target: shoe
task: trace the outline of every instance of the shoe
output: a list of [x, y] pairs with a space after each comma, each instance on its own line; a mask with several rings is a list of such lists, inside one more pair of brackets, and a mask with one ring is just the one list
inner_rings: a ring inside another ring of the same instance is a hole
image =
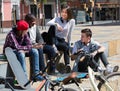
[[39, 75], [40, 76], [38, 76], [34, 79], [37, 81], [41, 81], [45, 79], [43, 77]]
[[54, 50], [57, 54], [58, 52], [57, 48], [54, 44], [53, 46]]
[[114, 66], [114, 67], [109, 64], [108, 64], [106, 68], [107, 69], [103, 71], [105, 72], [103, 72], [105, 76], [113, 72], [117, 72], [119, 68], [119, 66]]
[[56, 68], [55, 70], [50, 72], [49, 75], [55, 75], [59, 74], [59, 72]]
[[68, 64], [66, 67], [66, 73], [70, 73], [71, 72], [71, 68]]

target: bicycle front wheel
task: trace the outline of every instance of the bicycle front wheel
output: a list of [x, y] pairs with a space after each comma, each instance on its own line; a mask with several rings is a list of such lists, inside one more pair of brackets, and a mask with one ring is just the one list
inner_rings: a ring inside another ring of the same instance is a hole
[[[106, 86], [107, 85], [103, 82], [100, 82], [98, 85], [99, 90], [102, 91], [120, 91], [120, 72], [114, 72], [110, 74], [106, 77], [106, 78], [108, 82], [107, 81], [108, 85]], [[112, 90], [110, 90], [111, 87]], [[109, 86], [110, 86], [110, 87], [109, 88]]]

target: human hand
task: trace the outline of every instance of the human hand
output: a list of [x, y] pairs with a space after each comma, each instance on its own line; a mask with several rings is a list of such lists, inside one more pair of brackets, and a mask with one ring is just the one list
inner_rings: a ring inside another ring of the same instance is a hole
[[82, 52], [84, 50], [82, 49], [78, 49], [77, 53], [78, 52]]
[[89, 55], [93, 56], [91, 57], [93, 57], [99, 52], [95, 51]]
[[63, 31], [63, 29], [57, 22], [57, 27], [59, 31]]
[[33, 48], [40, 49], [38, 48], [43, 48], [43, 45], [41, 44], [35, 44], [34, 43]]
[[29, 51], [19, 50], [19, 52], [23, 53], [27, 53]]

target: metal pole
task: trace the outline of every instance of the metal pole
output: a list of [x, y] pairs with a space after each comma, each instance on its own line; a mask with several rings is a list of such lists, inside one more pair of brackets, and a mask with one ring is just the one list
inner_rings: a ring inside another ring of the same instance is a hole
[[120, 21], [120, 4], [119, 6], [119, 23]]
[[24, 19], [24, 3], [22, 1], [22, 19]]
[[3, 32], [2, 27], [2, 0], [0, 0], [0, 32]]
[[117, 11], [117, 4], [116, 7], [116, 23], [117, 21], [117, 17], [118, 19], [117, 14], [118, 14]]
[[96, 0], [94, 0], [94, 7], [92, 7], [92, 25], [94, 25], [95, 18], [96, 14], [95, 16], [96, 11], [95, 13], [96, 9], [95, 11], [96, 4]]
[[92, 25], [94, 25], [94, 8], [92, 6]]
[[56, 10], [57, 16], [58, 18], [59, 8], [58, 4], [59, 4], [58, 0], [56, 0], [56, 8], [57, 12]]

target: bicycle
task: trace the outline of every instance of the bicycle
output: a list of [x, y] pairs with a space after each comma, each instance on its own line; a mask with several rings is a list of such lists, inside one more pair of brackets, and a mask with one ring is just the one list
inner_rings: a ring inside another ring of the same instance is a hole
[[[100, 69], [97, 73], [93, 71], [93, 69], [89, 66], [89, 62], [93, 62], [96, 68], [98, 68], [99, 65], [94, 61], [93, 56], [88, 53], [87, 53], [83, 51], [76, 53], [76, 56], [75, 54], [74, 58], [78, 58], [76, 57], [81, 54], [83, 55], [81, 59], [79, 60], [82, 61], [84, 60], [86, 56], [90, 58], [92, 60], [88, 60], [88, 68], [87, 66], [88, 71], [89, 79], [94, 90], [95, 91], [120, 91], [120, 79], [119, 81], [120, 77], [120, 72], [113, 72], [109, 74], [106, 76], [105, 76]], [[95, 80], [99, 81], [97, 85]], [[80, 91], [85, 91], [83, 90], [82, 90]]]
[[[27, 82], [24, 86], [26, 86], [32, 82], [34, 83], [35, 82], [35, 78], [39, 75], [43, 76], [45, 80], [42, 80], [44, 81], [40, 84], [39, 85], [36, 89], [36, 91], [40, 91], [44, 88], [42, 87], [45, 87], [45, 91], [77, 91], [75, 89], [67, 88], [66, 88], [62, 85], [64, 85], [64, 80], [66, 82], [67, 77], [63, 78], [62, 77], [62, 81], [61, 79], [56, 81], [57, 80], [51, 80], [49, 75], [46, 73], [46, 68], [47, 70], [50, 60], [49, 62], [48, 60], [47, 65], [43, 71], [44, 72], [39, 72], [38, 74], [33, 77], [32, 78], [32, 79]], [[79, 87], [79, 85], [77, 81], [75, 80], [77, 79], [73, 79], [76, 77], [71, 77], [69, 81], [72, 80], [72, 82], [74, 82], [78, 88], [82, 89], [83, 88]], [[70, 76], [69, 74], [68, 77]]]

